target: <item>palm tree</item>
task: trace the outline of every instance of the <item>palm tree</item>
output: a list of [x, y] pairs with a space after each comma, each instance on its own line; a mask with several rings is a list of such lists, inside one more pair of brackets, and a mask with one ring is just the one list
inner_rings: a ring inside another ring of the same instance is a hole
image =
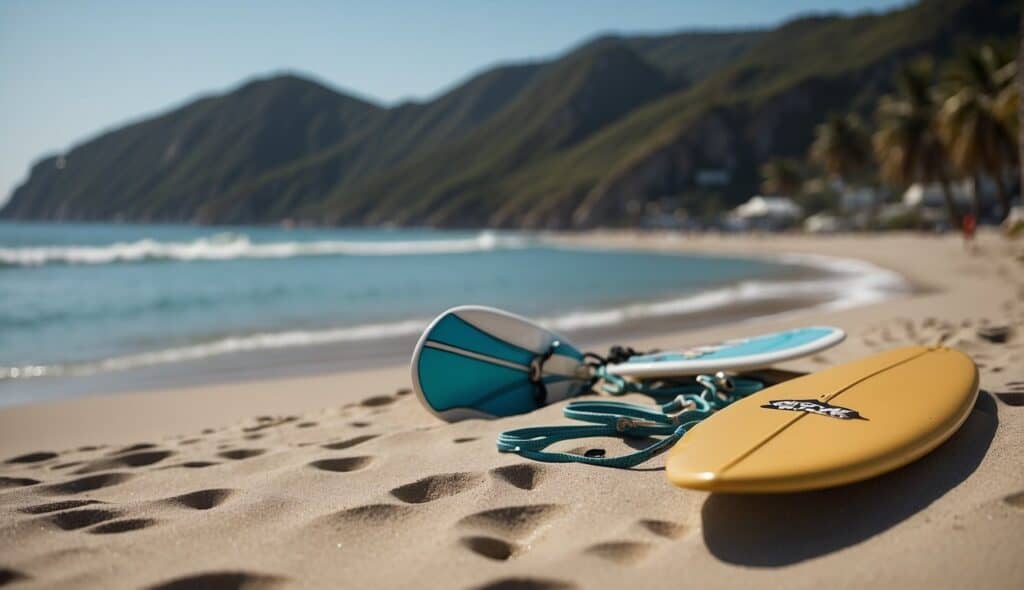
[[852, 175], [864, 168], [872, 159], [870, 139], [859, 117], [854, 114], [844, 116], [832, 114], [826, 122], [818, 125], [815, 130], [815, 138], [810, 149], [810, 158], [822, 165], [828, 174], [846, 183]]
[[761, 187], [762, 192], [769, 195], [784, 195], [791, 196], [796, 194], [801, 188], [803, 179], [799, 166], [794, 160], [783, 158], [773, 158], [761, 167], [762, 182]]
[[883, 180], [898, 186], [904, 186], [916, 182], [928, 183], [938, 182], [941, 186], [950, 222], [955, 229], [961, 226], [960, 214], [953, 197], [950, 185], [949, 162], [945, 146], [938, 131], [938, 105], [932, 90], [934, 67], [929, 59], [913, 61], [904, 66], [897, 75], [898, 94], [881, 97], [877, 113], [879, 127], [873, 137], [873, 144]]
[[1010, 100], [1011, 79], [1003, 73], [1006, 63], [991, 45], [965, 52], [949, 73], [948, 96], [939, 113], [941, 134], [948, 148], [950, 158], [960, 172], [974, 180], [975, 214], [980, 212], [980, 177], [985, 174], [995, 181], [1003, 217], [1009, 212], [1009, 197], [1005, 183], [1005, 173], [1016, 158], [1016, 144], [1010, 127], [1004, 120], [1006, 106], [998, 103]]
[[[819, 124], [815, 130], [815, 138], [810, 148], [810, 159], [822, 165], [829, 176], [839, 180], [841, 185], [847, 185], [851, 177], [869, 164], [872, 158], [870, 138], [859, 117], [853, 113], [845, 116], [832, 114], [825, 123]], [[873, 226], [876, 215], [877, 203], [872, 203], [869, 220]]]

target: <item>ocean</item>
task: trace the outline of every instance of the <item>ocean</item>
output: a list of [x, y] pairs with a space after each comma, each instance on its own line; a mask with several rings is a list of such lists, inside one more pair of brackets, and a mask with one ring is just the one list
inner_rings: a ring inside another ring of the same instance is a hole
[[[860, 263], [809, 259], [752, 259], [618, 251], [558, 245], [540, 235], [507, 232], [412, 229], [288, 229], [273, 227], [207, 227], [175, 225], [0, 223], [0, 405], [99, 391], [166, 386], [260, 374], [259, 369], [285, 373], [399, 362], [427, 322], [446, 308], [461, 304], [491, 305], [531, 317], [568, 334], [602, 329], [606, 337], [630, 322], [704, 314], [731, 305], [800, 298], [827, 305], [846, 305], [880, 298], [893, 289], [892, 277]], [[326, 353], [311, 350], [328, 345], [341, 346]], [[317, 367], [303, 367], [313, 357]], [[388, 339], [400, 344], [381, 346]]]

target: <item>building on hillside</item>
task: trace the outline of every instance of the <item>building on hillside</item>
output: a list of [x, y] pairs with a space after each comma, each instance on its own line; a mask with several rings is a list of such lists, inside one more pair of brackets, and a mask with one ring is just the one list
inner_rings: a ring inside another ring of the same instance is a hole
[[[914, 183], [903, 193], [902, 201], [905, 206], [912, 209], [942, 209], [946, 206], [942, 188], [939, 183]], [[956, 204], [961, 207], [970, 207], [973, 202], [973, 191], [968, 182], [951, 183], [950, 190]]]
[[730, 226], [740, 229], [771, 230], [779, 230], [794, 226], [803, 216], [803, 209], [789, 197], [768, 197], [757, 195], [733, 209], [729, 216]]
[[840, 217], [826, 213], [818, 213], [808, 217], [804, 220], [803, 227], [804, 231], [811, 233], [834, 233], [850, 229], [847, 221]]

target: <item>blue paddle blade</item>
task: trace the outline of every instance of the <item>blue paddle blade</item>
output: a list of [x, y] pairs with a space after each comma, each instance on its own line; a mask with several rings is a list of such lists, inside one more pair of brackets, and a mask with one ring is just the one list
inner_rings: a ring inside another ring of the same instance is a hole
[[448, 422], [471, 418], [492, 418], [526, 413], [549, 403], [577, 395], [590, 388], [591, 370], [583, 361], [583, 354], [560, 336], [522, 317], [499, 310], [480, 306], [460, 306], [444, 312], [428, 326], [415, 348], [411, 366], [413, 386], [418, 398], [429, 411]]

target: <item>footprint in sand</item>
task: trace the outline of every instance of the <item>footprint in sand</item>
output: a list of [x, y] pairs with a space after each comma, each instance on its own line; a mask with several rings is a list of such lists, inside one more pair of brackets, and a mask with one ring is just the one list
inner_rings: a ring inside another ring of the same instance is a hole
[[246, 433], [250, 433], [287, 424], [293, 422], [298, 421], [298, 416], [288, 416], [276, 418], [269, 416], [262, 416], [257, 419], [258, 424], [253, 426], [243, 427], [242, 431]]
[[44, 488], [45, 493], [54, 494], [76, 494], [91, 491], [124, 483], [134, 476], [127, 473], [112, 472], [110, 473], [97, 474], [71, 480], [57, 484], [50, 485]]
[[91, 528], [86, 531], [90, 534], [116, 534], [134, 531], [146, 528], [154, 525], [158, 522], [154, 519], [140, 518], [127, 519], [111, 521]]
[[234, 449], [222, 451], [217, 455], [223, 458], [234, 460], [241, 460], [246, 459], [264, 454], [267, 450], [254, 448], [252, 449]]
[[380, 435], [362, 435], [342, 441], [324, 444], [320, 446], [322, 448], [332, 450], [341, 450], [353, 447], [378, 437]]
[[591, 545], [584, 550], [585, 554], [593, 555], [602, 559], [623, 565], [628, 565], [638, 563], [649, 554], [653, 548], [652, 544], [644, 542], [624, 541], [611, 541]]
[[218, 506], [223, 503], [236, 492], [235, 490], [227, 489], [206, 489], [177, 496], [166, 499], [164, 502], [173, 506], [181, 507], [185, 507], [196, 510], [208, 510]]
[[1003, 501], [1010, 506], [1018, 510], [1024, 511], [1024, 491], [1023, 491], [1004, 497]]
[[397, 401], [394, 397], [386, 395], [380, 395], [367, 398], [361, 401], [360, 405], [364, 407], [379, 407], [389, 405]]
[[361, 421], [354, 421], [350, 423], [350, 425], [356, 428], [365, 428], [371, 426], [372, 424], [371, 422]]
[[471, 551], [485, 558], [498, 561], [507, 561], [520, 552], [520, 547], [512, 543], [497, 538], [484, 536], [472, 536], [460, 538], [459, 543]]
[[477, 512], [461, 519], [458, 524], [465, 527], [474, 528], [497, 535], [502, 535], [514, 538], [527, 538], [536, 533], [542, 526], [566, 512], [566, 507], [555, 504], [531, 504], [527, 505], [504, 507]]
[[157, 463], [173, 455], [173, 451], [157, 450], [146, 450], [141, 451], [118, 454], [112, 457], [89, 462], [82, 467], [73, 472], [77, 474], [82, 474], [91, 473], [124, 467], [131, 468], [143, 467]]
[[8, 568], [0, 567], [0, 586], [1, 586], [20, 581], [29, 579], [28, 576], [16, 570]]
[[506, 577], [476, 587], [476, 590], [573, 590], [579, 587], [574, 584], [567, 582], [558, 580], [526, 577]]
[[120, 512], [106, 509], [77, 509], [53, 513], [44, 519], [64, 530], [68, 531], [88, 527], [103, 522], [117, 518], [122, 515]]
[[50, 467], [51, 470], [61, 470], [66, 469], [77, 466], [82, 465], [83, 461], [70, 461], [72, 462], [63, 463], [55, 465]]
[[13, 464], [21, 464], [36, 463], [49, 460], [57, 457], [59, 454], [49, 451], [42, 451], [25, 454], [5, 460], [4, 463]]
[[430, 502], [462, 493], [480, 485], [484, 479], [481, 475], [473, 473], [449, 473], [427, 477], [411, 483], [394, 488], [390, 492], [393, 496], [406, 503], [414, 504]]
[[452, 442], [456, 444], [461, 444], [475, 441], [480, 439], [478, 437], [461, 437], [455, 438]]
[[218, 465], [221, 463], [206, 461], [189, 461], [181, 463], [162, 467], [160, 469], [187, 468], [192, 469], [209, 467], [210, 466]]
[[296, 424], [295, 427], [299, 429], [303, 429], [308, 428], [315, 427], [319, 425], [316, 421], [305, 421]]
[[286, 578], [277, 576], [240, 571], [219, 571], [181, 577], [149, 587], [149, 590], [191, 590], [195, 589], [214, 590], [271, 590], [281, 587], [287, 582]]
[[491, 470], [490, 473], [495, 478], [523, 490], [533, 490], [541, 481], [545, 474], [544, 468], [534, 464], [524, 463], [500, 467]]
[[680, 538], [686, 534], [687, 530], [685, 526], [681, 524], [669, 521], [653, 519], [643, 519], [638, 522], [639, 526], [653, 534], [668, 539], [676, 539]]
[[23, 508], [20, 511], [27, 514], [44, 514], [63, 510], [67, 510], [95, 504], [103, 504], [96, 500], [69, 500], [57, 502], [31, 506]]
[[154, 443], [138, 443], [109, 453], [109, 455], [117, 455], [127, 453], [132, 453], [145, 450], [154, 449], [158, 446]]
[[369, 456], [358, 456], [356, 457], [351, 457], [324, 459], [311, 462], [310, 466], [317, 469], [332, 472], [350, 472], [359, 470], [364, 468], [373, 462], [374, 458]]
[[0, 490], [11, 488], [15, 488], [35, 485], [41, 483], [39, 480], [28, 478], [24, 478], [0, 476]]
[[397, 522], [409, 516], [415, 511], [409, 506], [379, 503], [354, 507], [324, 516], [320, 519], [331, 524], [346, 527], [353, 524], [366, 523], [377, 525], [383, 525]]

